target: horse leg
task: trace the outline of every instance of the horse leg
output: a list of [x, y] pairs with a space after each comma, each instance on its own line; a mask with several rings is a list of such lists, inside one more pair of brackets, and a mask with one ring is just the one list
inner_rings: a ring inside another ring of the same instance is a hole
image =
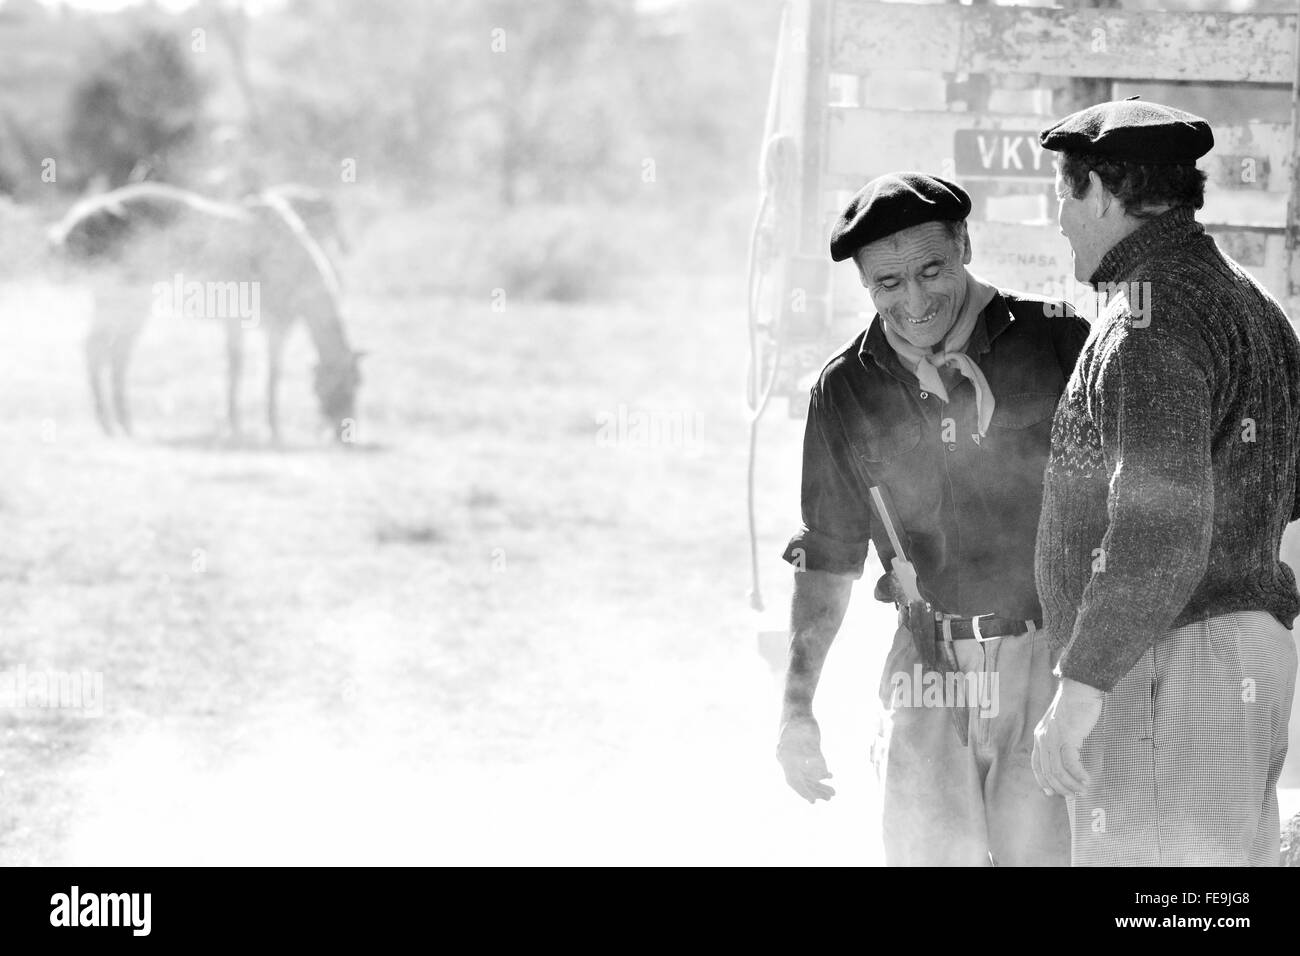
[[229, 320], [226, 324], [227, 384], [227, 413], [230, 432], [231, 436], [237, 438], [241, 431], [239, 404], [239, 386], [242, 375], [243, 353], [242, 330], [238, 320]]
[[134, 433], [126, 391], [126, 376], [127, 356], [115, 350], [113, 354], [110, 375], [111, 394], [116, 418], [124, 434], [130, 436]]
[[125, 435], [131, 435], [133, 428], [126, 387], [126, 378], [130, 360], [142, 320], [126, 320], [118, 324], [113, 330], [108, 349], [109, 365], [109, 377], [113, 407], [117, 423]]
[[286, 337], [286, 330], [282, 327], [273, 325], [267, 329], [267, 345], [268, 353], [266, 395], [266, 401], [268, 420], [272, 441], [278, 444], [280, 440], [278, 403], [278, 390], [282, 367], [283, 349]]
[[86, 337], [84, 345], [85, 349], [86, 369], [94, 406], [95, 415], [101, 428], [106, 435], [112, 436], [114, 432], [114, 423], [109, 409], [104, 387], [104, 371], [108, 361], [110, 337], [97, 315]]

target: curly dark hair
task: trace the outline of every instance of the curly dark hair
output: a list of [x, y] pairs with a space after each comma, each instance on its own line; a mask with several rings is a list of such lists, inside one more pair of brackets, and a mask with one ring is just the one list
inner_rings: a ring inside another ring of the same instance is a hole
[[1095, 171], [1106, 189], [1120, 201], [1126, 213], [1138, 219], [1152, 218], [1160, 214], [1160, 210], [1151, 211], [1148, 206], [1166, 206], [1199, 209], [1203, 206], [1206, 174], [1192, 165], [1161, 165], [1126, 162], [1087, 153], [1062, 151], [1060, 155], [1060, 171], [1074, 198], [1079, 200], [1087, 193], [1090, 171]]

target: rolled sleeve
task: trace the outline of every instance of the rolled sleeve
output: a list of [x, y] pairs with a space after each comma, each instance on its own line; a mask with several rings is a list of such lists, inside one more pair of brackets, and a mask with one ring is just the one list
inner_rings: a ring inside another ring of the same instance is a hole
[[869, 542], [850, 542], [840, 540], [805, 526], [792, 537], [783, 554], [783, 558], [798, 570], [820, 570], [860, 578], [863, 572]]
[[801, 493], [802, 529], [790, 539], [782, 558], [801, 570], [819, 570], [861, 578], [872, 534], [872, 518], [865, 487], [839, 421], [825, 401], [823, 386], [820, 382], [812, 391], [804, 437]]

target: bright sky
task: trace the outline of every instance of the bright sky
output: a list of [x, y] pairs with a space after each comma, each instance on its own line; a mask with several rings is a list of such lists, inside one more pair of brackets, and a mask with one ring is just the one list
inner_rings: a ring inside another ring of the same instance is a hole
[[[104, 11], [116, 11], [128, 6], [138, 5], [142, 0], [37, 0], [47, 7], [58, 7], [62, 6], [85, 9]], [[194, 0], [157, 0], [158, 6], [170, 11], [181, 10], [193, 5]], [[0, 0], [1, 5], [6, 0]]]
[[[95, 10], [109, 12], [140, 4], [144, 0], [37, 0], [47, 7], [58, 7], [62, 6], [88, 10]], [[282, 4], [285, 0], [242, 0], [242, 5], [250, 14], [255, 16], [267, 9]], [[195, 5], [196, 0], [153, 0], [158, 6], [168, 11], [177, 12]], [[0, 0], [0, 6], [4, 5], [8, 0]]]

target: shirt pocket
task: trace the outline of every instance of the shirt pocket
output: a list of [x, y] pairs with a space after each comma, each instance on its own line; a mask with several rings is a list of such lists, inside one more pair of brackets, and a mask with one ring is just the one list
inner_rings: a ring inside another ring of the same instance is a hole
[[920, 442], [922, 435], [921, 423], [915, 421], [904, 421], [889, 425], [872, 425], [862, 431], [859, 452], [862, 458], [870, 464], [886, 464], [899, 460], [914, 450]]
[[1000, 429], [1018, 430], [1027, 429], [1051, 419], [1056, 409], [1059, 398], [1058, 393], [1040, 392], [1023, 392], [1004, 396], [996, 399], [991, 425]]

